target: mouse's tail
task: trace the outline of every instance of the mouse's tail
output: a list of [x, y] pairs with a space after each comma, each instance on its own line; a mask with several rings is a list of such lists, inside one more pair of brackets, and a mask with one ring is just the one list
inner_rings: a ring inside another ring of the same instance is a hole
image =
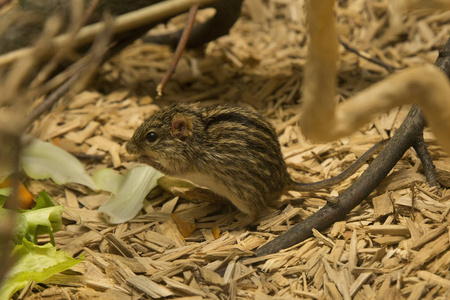
[[321, 181], [309, 183], [304, 183], [294, 182], [291, 190], [302, 191], [315, 191], [327, 188], [334, 186], [343, 181], [352, 175], [360, 168], [374, 155], [381, 150], [384, 146], [390, 139], [386, 139], [379, 142], [373, 146], [367, 151], [359, 158], [348, 168], [340, 174], [334, 177]]

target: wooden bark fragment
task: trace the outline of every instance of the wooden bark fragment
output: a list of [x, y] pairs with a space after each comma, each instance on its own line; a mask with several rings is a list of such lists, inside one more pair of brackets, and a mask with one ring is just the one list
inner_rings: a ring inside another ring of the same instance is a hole
[[390, 198], [388, 193], [385, 193], [381, 195], [376, 197], [372, 199], [374, 207], [374, 214], [375, 218], [383, 217], [387, 215], [392, 214], [394, 211], [394, 206], [392, 201]]
[[165, 286], [158, 284], [151, 280], [147, 277], [141, 275], [137, 275], [137, 276], [127, 278], [126, 281], [152, 298], [157, 299], [168, 297], [175, 296], [175, 294], [167, 288]]
[[450, 187], [450, 159], [447, 158], [447, 159], [435, 161], [434, 163], [436, 167], [436, 176], [439, 183], [446, 187]]
[[419, 173], [415, 173], [409, 170], [403, 170], [398, 172], [391, 174], [384, 179], [377, 188], [376, 188], [378, 192], [382, 193], [387, 191], [391, 191], [401, 189], [407, 187], [411, 187], [414, 183], [421, 182], [425, 182], [425, 176]]
[[367, 227], [367, 231], [370, 233], [374, 234], [395, 235], [400, 235], [409, 236], [410, 234], [409, 230], [406, 226], [398, 225], [373, 225]]
[[437, 237], [441, 236], [442, 234], [448, 230], [448, 225], [446, 224], [442, 224], [442, 225], [423, 236], [415, 241], [412, 247], [413, 250], [416, 250], [421, 248], [422, 246], [431, 241]]
[[417, 274], [420, 278], [424, 279], [424, 280], [433, 282], [447, 289], [450, 289], [450, 280], [445, 279], [441, 277], [431, 273], [427, 271], [418, 271]]
[[163, 277], [163, 279], [169, 287], [176, 290], [181, 292], [185, 294], [192, 295], [196, 295], [204, 297], [208, 296], [202, 291], [197, 289], [191, 288], [191, 287], [187, 285], [167, 277]]
[[125, 243], [113, 233], [109, 233], [105, 235], [105, 238], [118, 250], [126, 257], [138, 257], [139, 255], [126, 243]]

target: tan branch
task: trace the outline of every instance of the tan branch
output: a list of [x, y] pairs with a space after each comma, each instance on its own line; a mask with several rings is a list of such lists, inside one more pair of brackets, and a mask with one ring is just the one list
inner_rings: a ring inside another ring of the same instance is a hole
[[408, 69], [397, 73], [374, 85], [355, 96], [347, 100], [342, 105], [337, 105], [335, 100], [336, 90], [336, 69], [338, 44], [333, 17], [333, 0], [309, 1], [308, 20], [311, 36], [303, 90], [304, 95], [301, 122], [302, 130], [306, 137], [314, 141], [331, 141], [350, 134], [372, 119], [376, 114], [385, 112], [392, 108], [403, 104], [412, 103], [421, 106], [429, 124], [441, 145], [450, 153], [450, 83], [446, 76], [436, 67], [431, 65]]
[[[113, 33], [118, 33], [139, 27], [146, 24], [158, 21], [188, 10], [192, 5], [203, 5], [211, 2], [214, 0], [168, 0], [117, 17], [114, 24]], [[75, 45], [82, 45], [90, 42], [101, 32], [104, 25], [103, 21], [82, 28], [73, 41]], [[26, 47], [0, 56], [0, 65], [6, 64], [23, 57], [32, 54], [34, 50], [32, 47]], [[59, 47], [72, 40], [70, 33], [61, 35], [53, 39], [52, 42], [55, 47]]]

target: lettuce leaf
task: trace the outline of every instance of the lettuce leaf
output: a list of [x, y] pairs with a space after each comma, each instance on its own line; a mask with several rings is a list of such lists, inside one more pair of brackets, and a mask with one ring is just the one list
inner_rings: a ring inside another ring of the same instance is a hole
[[10, 196], [11, 192], [12, 192], [12, 188], [10, 187], [4, 187], [6, 188], [1, 188], [0, 191], [0, 196]]
[[119, 191], [125, 180], [125, 176], [117, 173], [111, 169], [100, 169], [93, 174], [93, 180], [100, 190], [107, 191], [113, 194], [118, 194]]
[[30, 210], [21, 210], [20, 213], [8, 209], [0, 208], [0, 218], [9, 213], [16, 213], [16, 224], [14, 232], [13, 242], [16, 244], [21, 244], [23, 237], [30, 241], [36, 241], [38, 235], [48, 233], [50, 236], [52, 244], [54, 244], [53, 233], [60, 230], [62, 227], [62, 218], [63, 206], [54, 206], [49, 195], [44, 191], [42, 191], [36, 201], [36, 206]]
[[86, 172], [82, 164], [73, 156], [61, 148], [47, 142], [44, 142], [38, 139], [32, 139], [29, 145], [23, 149], [21, 159], [22, 167], [28, 176], [35, 179], [44, 179], [51, 178], [56, 184], [75, 183], [84, 185], [97, 192], [97, 187], [91, 178]]
[[27, 226], [27, 232], [25, 236], [28, 240], [37, 241], [37, 236], [46, 233], [50, 234], [52, 244], [54, 244], [53, 236], [53, 232], [59, 231], [62, 227], [61, 215], [63, 211], [63, 206], [53, 206], [55, 207], [41, 208], [43, 209], [28, 211], [21, 214], [26, 218]]
[[41, 234], [50, 234], [51, 242], [54, 246], [53, 232], [59, 231], [62, 227], [62, 213], [64, 209], [62, 206], [54, 206], [48, 193], [42, 190], [39, 196], [36, 201], [36, 206], [31, 210], [22, 211], [22, 215], [26, 218], [27, 224], [27, 233], [25, 237], [26, 238], [31, 241], [37, 241], [37, 236]]
[[21, 245], [17, 245], [13, 250], [13, 255], [16, 262], [15, 264], [9, 272], [3, 285], [0, 291], [0, 299], [10, 299], [15, 292], [24, 287], [31, 279], [38, 283], [81, 262], [85, 258], [76, 259], [72, 258], [65, 252], [61, 250], [57, 252], [56, 248], [49, 243], [45, 245], [41, 246], [36, 245], [24, 239]]
[[7, 197], [9, 197], [11, 193], [12, 189], [13, 188], [7, 187], [5, 188], [0, 189], [0, 209], [5, 204]]
[[126, 222], [135, 217], [143, 206], [143, 201], [147, 195], [157, 184], [157, 180], [164, 175], [150, 166], [140, 166], [130, 170], [124, 175], [120, 175], [108, 171], [100, 170], [98, 174], [94, 174], [94, 180], [99, 187], [104, 190], [113, 191], [114, 193], [108, 201], [98, 208], [103, 215], [107, 221], [114, 224]]

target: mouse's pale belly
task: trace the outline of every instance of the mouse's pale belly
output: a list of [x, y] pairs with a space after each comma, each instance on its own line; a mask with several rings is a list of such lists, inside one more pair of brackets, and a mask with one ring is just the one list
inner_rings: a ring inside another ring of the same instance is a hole
[[228, 188], [223, 184], [222, 183], [215, 180], [209, 176], [201, 173], [193, 172], [192, 173], [188, 173], [181, 175], [176, 176], [176, 177], [187, 180], [193, 183], [202, 187], [205, 187], [209, 189], [214, 192], [214, 193], [224, 197], [230, 199], [232, 196]]
[[241, 199], [222, 183], [209, 176], [208, 175], [196, 172], [188, 173], [181, 175], [175, 176], [178, 178], [187, 180], [199, 186], [209, 188], [213, 192], [218, 195], [226, 198], [232, 202], [238, 209], [245, 213], [249, 215], [254, 215], [254, 212], [250, 210], [246, 204], [245, 206], [245, 199]]

